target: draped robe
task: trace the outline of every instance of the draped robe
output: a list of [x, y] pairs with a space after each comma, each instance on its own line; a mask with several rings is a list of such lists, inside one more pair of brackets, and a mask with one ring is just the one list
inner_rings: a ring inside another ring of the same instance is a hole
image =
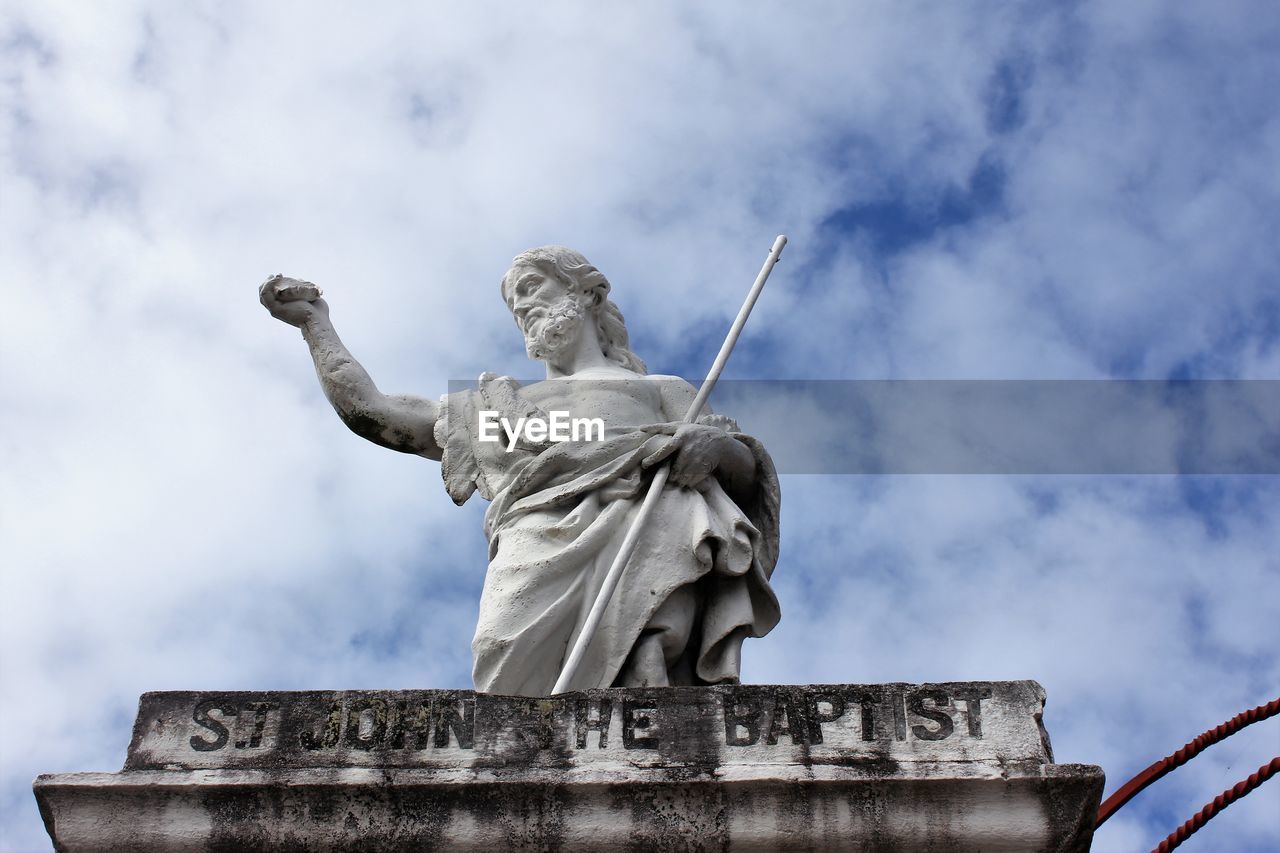
[[[473, 647], [475, 688], [482, 692], [536, 696], [549, 694], [641, 503], [657, 464], [674, 450], [672, 437], [679, 422], [606, 429], [604, 440], [532, 443], [524, 439], [509, 452], [505, 435], [497, 442], [479, 440], [479, 411], [496, 411], [510, 420], [539, 412], [510, 379], [485, 376], [477, 389], [443, 396], [436, 429], [446, 490], [459, 506], [476, 492], [491, 503], [484, 514], [489, 560]], [[683, 656], [668, 672], [673, 684], [734, 683], [739, 677], [741, 644], [747, 636], [763, 636], [779, 621], [779, 605], [768, 582], [777, 559], [780, 488], [772, 462], [760, 442], [739, 432], [729, 419], [713, 415], [701, 421], [720, 426], [749, 449], [757, 462], [753, 494], [732, 500], [713, 475], [694, 488], [666, 485], [569, 689], [612, 687], [642, 632], [663, 629], [653, 618], [670, 595], [693, 584], [698, 608], [691, 625], [677, 626], [691, 634]]]

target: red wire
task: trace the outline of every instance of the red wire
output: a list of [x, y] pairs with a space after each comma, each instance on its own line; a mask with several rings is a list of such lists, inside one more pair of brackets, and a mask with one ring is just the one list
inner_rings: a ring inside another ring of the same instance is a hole
[[1269, 718], [1280, 712], [1280, 697], [1265, 704], [1241, 713], [1224, 723], [1203, 733], [1172, 754], [1154, 763], [1127, 782], [1107, 799], [1100, 807], [1095, 828], [1101, 825], [1119, 809], [1146, 787], [1191, 759], [1208, 747], [1222, 740], [1249, 725]]
[[1280, 771], [1280, 756], [1273, 759], [1253, 774], [1219, 795], [1192, 818], [1171, 834], [1154, 849], [1152, 853], [1167, 853], [1177, 847], [1220, 812], [1232, 803], [1246, 795]]

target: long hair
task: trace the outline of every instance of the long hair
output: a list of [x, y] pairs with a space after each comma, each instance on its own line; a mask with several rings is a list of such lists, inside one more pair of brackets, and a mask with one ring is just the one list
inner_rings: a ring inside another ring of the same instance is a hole
[[512, 304], [511, 288], [515, 285], [515, 270], [522, 265], [534, 265], [553, 275], [583, 295], [598, 293], [598, 303], [589, 309], [595, 318], [597, 331], [603, 354], [607, 359], [642, 376], [648, 372], [645, 363], [629, 349], [629, 339], [623, 315], [613, 301], [608, 298], [611, 286], [605, 276], [579, 253], [564, 246], [549, 245], [528, 250], [516, 256], [501, 283], [502, 296], [510, 308]]

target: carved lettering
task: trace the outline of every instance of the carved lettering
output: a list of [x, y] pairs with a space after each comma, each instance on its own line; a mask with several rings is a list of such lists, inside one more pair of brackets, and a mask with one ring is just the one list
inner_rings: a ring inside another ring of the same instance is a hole
[[754, 745], [758, 740], [760, 735], [762, 708], [758, 697], [754, 692], [740, 691], [726, 691], [724, 695], [723, 715], [725, 724], [725, 734], [726, 744], [730, 746], [745, 746]]
[[990, 687], [970, 687], [954, 690], [954, 698], [965, 703], [967, 726], [969, 735], [976, 738], [983, 738], [982, 726], [981, 707], [982, 700], [991, 698], [992, 694]]
[[[937, 729], [932, 729], [922, 724], [913, 724], [910, 731], [917, 739], [933, 741], [942, 740], [950, 736], [954, 730], [953, 719], [942, 709], [951, 706], [951, 701], [946, 692], [937, 688], [922, 688], [911, 693], [908, 699], [908, 709], [913, 715], [937, 723]], [[933, 707], [929, 707], [926, 702], [932, 703]]]
[[196, 705], [192, 720], [198, 725], [214, 734], [212, 742], [194, 734], [190, 739], [190, 746], [197, 751], [206, 752], [222, 749], [228, 742], [230, 733], [226, 725], [209, 715], [215, 712], [225, 717], [237, 717], [237, 710], [234, 706], [225, 704], [220, 700], [204, 700]]
[[539, 699], [531, 702], [522, 712], [519, 723], [515, 724], [515, 733], [521, 743], [541, 749], [550, 749], [554, 744], [555, 714], [564, 708], [564, 700], [552, 699]]
[[607, 698], [593, 698], [583, 697], [578, 700], [575, 709], [576, 748], [585, 749], [589, 732], [598, 731], [598, 749], [606, 749], [608, 744], [608, 731], [612, 717], [612, 701]]
[[387, 732], [387, 706], [384, 700], [377, 698], [369, 698], [353, 705], [348, 709], [346, 731], [346, 744], [355, 749], [369, 750], [379, 745]]
[[387, 745], [394, 749], [403, 749], [405, 745], [405, 727], [406, 719], [409, 713], [407, 700], [401, 699], [394, 702], [388, 706], [387, 725]]
[[775, 702], [765, 740], [770, 745], [777, 744], [779, 736], [785, 736], [791, 739], [793, 744], [798, 744], [806, 742], [806, 721], [797, 711], [796, 703], [792, 702], [790, 697], [787, 693], [783, 692], [775, 696]]
[[[720, 748], [751, 747], [751, 761], [816, 763], [907, 748], [917, 752], [928, 743], [965, 738], [982, 756], [1002, 747], [1005, 729], [1028, 724], [1011, 718], [1006, 707], [1036, 707], [1034, 693], [1019, 706], [1009, 706], [999, 685], [965, 683], [917, 685], [736, 686], [715, 688], [692, 697], [660, 691], [593, 691], [552, 698], [487, 696], [466, 691], [359, 691], [319, 694], [258, 694], [191, 694], [190, 703], [175, 710], [177, 725], [190, 715], [181, 739], [138, 750], [151, 767], [186, 761], [195, 766], [361, 766], [431, 766], [437, 762], [457, 763], [456, 750], [481, 750], [507, 761], [548, 761], [538, 752], [555, 749], [558, 762], [567, 748], [598, 759], [627, 750], [651, 750], [669, 746], [701, 755], [717, 748], [703, 739], [719, 741]], [[984, 729], [984, 709], [988, 729], [998, 721], [1001, 738]], [[164, 759], [156, 757], [177, 750], [186, 756]], [[149, 724], [160, 735], [165, 726]]]
[[868, 691], [850, 691], [849, 699], [858, 703], [860, 710], [860, 718], [861, 740], [865, 742], [871, 742], [877, 740], [876, 713], [881, 703], [879, 694]]
[[656, 723], [655, 719], [657, 708], [652, 702], [623, 699], [623, 745], [625, 749], [657, 749], [660, 741], [656, 735]]
[[412, 748], [418, 750], [428, 749], [431, 742], [431, 717], [430, 704], [426, 702], [414, 702], [411, 708], [408, 702], [403, 700], [396, 704], [394, 718], [389, 721], [389, 745], [396, 749], [405, 749], [409, 741], [408, 736], [412, 735]]
[[312, 728], [304, 729], [299, 736], [299, 740], [304, 749], [311, 750], [334, 747], [339, 741], [343, 718], [342, 706], [340, 702], [334, 702], [320, 725], [320, 731], [319, 736]]
[[906, 741], [906, 718], [904, 708], [904, 697], [902, 691], [898, 689], [886, 690], [886, 697], [889, 702], [894, 724], [894, 736], [897, 741]]
[[465, 749], [473, 749], [475, 725], [475, 699], [466, 699], [454, 704], [434, 704], [435, 729], [434, 744], [438, 749], [449, 745], [451, 730], [460, 748]]
[[845, 701], [842, 697], [820, 693], [815, 693], [810, 696], [807, 711], [809, 731], [809, 743], [814, 744], [823, 744], [823, 735], [820, 723], [835, 721], [845, 713]]
[[246, 710], [253, 712], [252, 727], [248, 739], [238, 739], [235, 745], [237, 749], [259, 748], [262, 744], [269, 711], [278, 709], [278, 704], [273, 702], [253, 702], [246, 705]]

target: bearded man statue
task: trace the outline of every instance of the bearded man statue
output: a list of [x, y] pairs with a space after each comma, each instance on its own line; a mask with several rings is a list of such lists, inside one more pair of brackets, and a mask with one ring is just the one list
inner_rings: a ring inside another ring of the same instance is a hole
[[[532, 358], [545, 363], [547, 379], [522, 386], [506, 376], [481, 375], [478, 387], [433, 400], [409, 395], [384, 395], [339, 340], [317, 286], [277, 275], [262, 285], [260, 299], [273, 316], [302, 329], [326, 395], [344, 422], [358, 435], [388, 448], [441, 461], [446, 491], [459, 506], [476, 493], [490, 502], [484, 518], [490, 556], [473, 646], [475, 688], [482, 692], [535, 696], [549, 695], [659, 464], [671, 464], [671, 475], [568, 689], [728, 683], [739, 680], [743, 639], [765, 635], [779, 621], [779, 607], [769, 582], [778, 554], [779, 484], [770, 457], [758, 441], [740, 432], [732, 419], [710, 413], [691, 424], [681, 422], [697, 391], [680, 377], [648, 374], [644, 362], [631, 352], [623, 316], [610, 298], [610, 282], [578, 252], [559, 246], [545, 246], [518, 254], [501, 282], [501, 291]], [[603, 433], [567, 441], [531, 432], [496, 442], [486, 424], [546, 421], [554, 413], [603, 422]]]

